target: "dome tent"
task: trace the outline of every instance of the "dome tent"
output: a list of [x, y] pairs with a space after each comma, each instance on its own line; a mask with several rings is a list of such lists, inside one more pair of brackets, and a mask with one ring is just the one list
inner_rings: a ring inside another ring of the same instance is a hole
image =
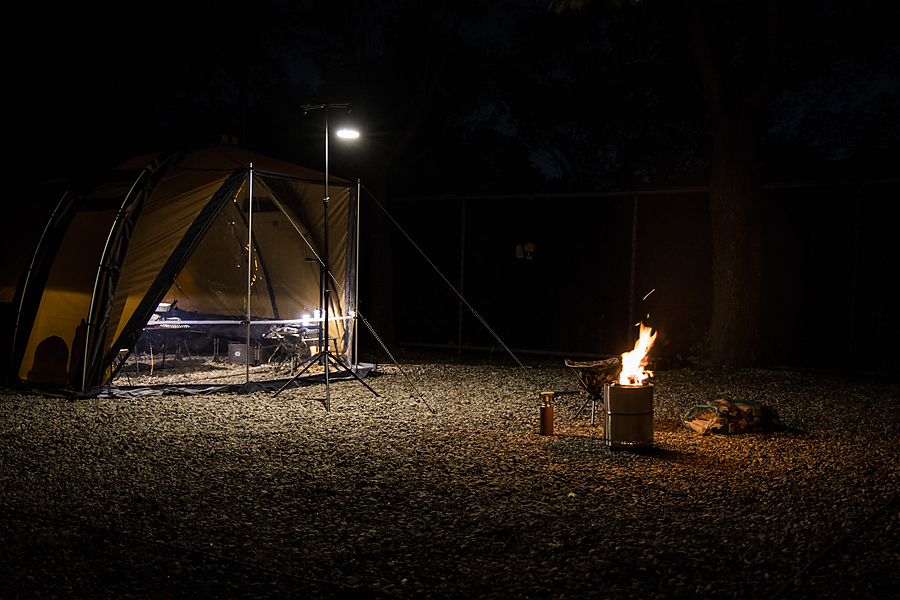
[[[14, 299], [15, 319], [7, 383], [64, 393], [82, 392], [106, 384], [115, 374], [161, 303], [178, 301], [178, 308], [238, 324], [257, 326], [299, 321], [321, 306], [321, 264], [329, 266], [331, 350], [347, 364], [354, 364], [357, 248], [357, 189], [344, 180], [329, 178], [327, 220], [325, 213], [324, 174], [263, 156], [233, 145], [215, 145], [135, 158], [106, 173], [84, 180], [66, 194], [49, 220], [26, 272], [22, 274]], [[326, 222], [328, 226], [328, 258], [324, 256]]]

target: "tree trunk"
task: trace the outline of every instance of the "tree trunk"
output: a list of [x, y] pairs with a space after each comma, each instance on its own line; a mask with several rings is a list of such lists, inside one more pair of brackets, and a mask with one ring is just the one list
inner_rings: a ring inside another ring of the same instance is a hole
[[760, 5], [759, 26], [751, 31], [751, 38], [760, 42], [747, 45], [758, 49], [744, 61], [749, 66], [736, 71], [712, 44], [712, 30], [704, 4], [698, 0], [686, 0], [688, 26], [694, 58], [713, 124], [713, 158], [709, 185], [713, 251], [713, 312], [710, 327], [710, 358], [716, 363], [733, 367], [757, 365], [763, 361], [764, 251], [763, 193], [760, 166], [759, 146], [762, 131], [760, 125], [766, 104], [773, 94], [777, 60], [778, 13], [776, 0]]
[[764, 274], [764, 242], [763, 193], [757, 146], [759, 138], [753, 115], [734, 111], [720, 111], [715, 120], [714, 154], [709, 189], [713, 247], [713, 312], [710, 327], [710, 358], [716, 363], [733, 367], [751, 366], [763, 362], [763, 314], [765, 287]]

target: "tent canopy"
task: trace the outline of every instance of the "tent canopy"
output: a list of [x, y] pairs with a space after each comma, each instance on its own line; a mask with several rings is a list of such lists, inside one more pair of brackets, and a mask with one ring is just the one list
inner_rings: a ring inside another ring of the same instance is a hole
[[[105, 384], [117, 370], [162, 302], [207, 318], [254, 324], [305, 319], [321, 307], [321, 277], [325, 263], [329, 269], [332, 350], [345, 361], [354, 362], [352, 317], [356, 308], [356, 191], [344, 180], [330, 178], [326, 216], [324, 174], [223, 144], [136, 158], [69, 191], [52, 215], [27, 270], [22, 275], [14, 302], [16, 314], [8, 382], [77, 392]], [[328, 258], [324, 257], [326, 221], [328, 225]]]

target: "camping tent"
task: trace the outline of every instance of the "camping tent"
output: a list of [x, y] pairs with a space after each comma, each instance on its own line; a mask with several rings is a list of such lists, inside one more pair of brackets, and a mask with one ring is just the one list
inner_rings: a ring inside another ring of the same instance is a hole
[[[357, 224], [356, 188], [345, 181], [330, 178], [326, 203], [324, 174], [252, 153], [233, 145], [216, 145], [136, 158], [109, 172], [87, 179], [71, 189], [57, 206], [18, 285], [13, 305], [14, 319], [7, 383], [61, 391], [84, 391], [107, 383], [115, 374], [161, 306], [174, 305], [195, 318], [194, 327], [225, 323], [258, 335], [261, 328], [304, 323], [323, 305], [322, 278], [328, 265], [330, 350], [346, 364], [355, 364], [355, 339]], [[326, 222], [328, 257], [324, 257]]]

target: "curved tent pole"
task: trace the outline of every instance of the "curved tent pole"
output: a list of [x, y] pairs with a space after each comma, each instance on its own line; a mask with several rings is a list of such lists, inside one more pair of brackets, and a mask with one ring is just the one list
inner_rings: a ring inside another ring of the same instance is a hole
[[3, 377], [11, 376], [13, 369], [13, 365], [16, 361], [16, 344], [24, 305], [31, 278], [40, 256], [45, 251], [45, 240], [51, 227], [56, 221], [59, 214], [66, 202], [71, 192], [67, 191], [63, 195], [47, 222], [33, 254], [19, 292], [19, 303], [11, 343], [11, 348], [10, 363], [8, 366], [8, 374]]
[[118, 290], [121, 265], [116, 262], [126, 255], [136, 226], [137, 217], [142, 213], [146, 202], [164, 176], [188, 154], [195, 148], [189, 147], [166, 152], [156, 156], [143, 168], [121, 203], [103, 250], [100, 261], [85, 325], [84, 354], [82, 358], [82, 376], [81, 389], [85, 390], [92, 386], [98, 385], [104, 380], [102, 373], [112, 365], [121, 348], [133, 349], [134, 340], [129, 340], [127, 344], [114, 343], [108, 353], [104, 355], [104, 339], [108, 332], [108, 317]]
[[84, 346], [82, 350], [82, 374], [81, 387], [85, 388], [87, 380], [87, 369], [93, 322], [103, 273], [109, 271], [110, 255], [113, 237], [120, 228], [128, 213], [126, 208], [133, 200], [135, 192], [141, 182], [145, 181], [145, 177], [152, 173], [151, 169], [145, 167], [135, 181], [123, 199], [118, 209], [115, 219], [110, 227], [97, 270], [94, 283], [85, 327]]

